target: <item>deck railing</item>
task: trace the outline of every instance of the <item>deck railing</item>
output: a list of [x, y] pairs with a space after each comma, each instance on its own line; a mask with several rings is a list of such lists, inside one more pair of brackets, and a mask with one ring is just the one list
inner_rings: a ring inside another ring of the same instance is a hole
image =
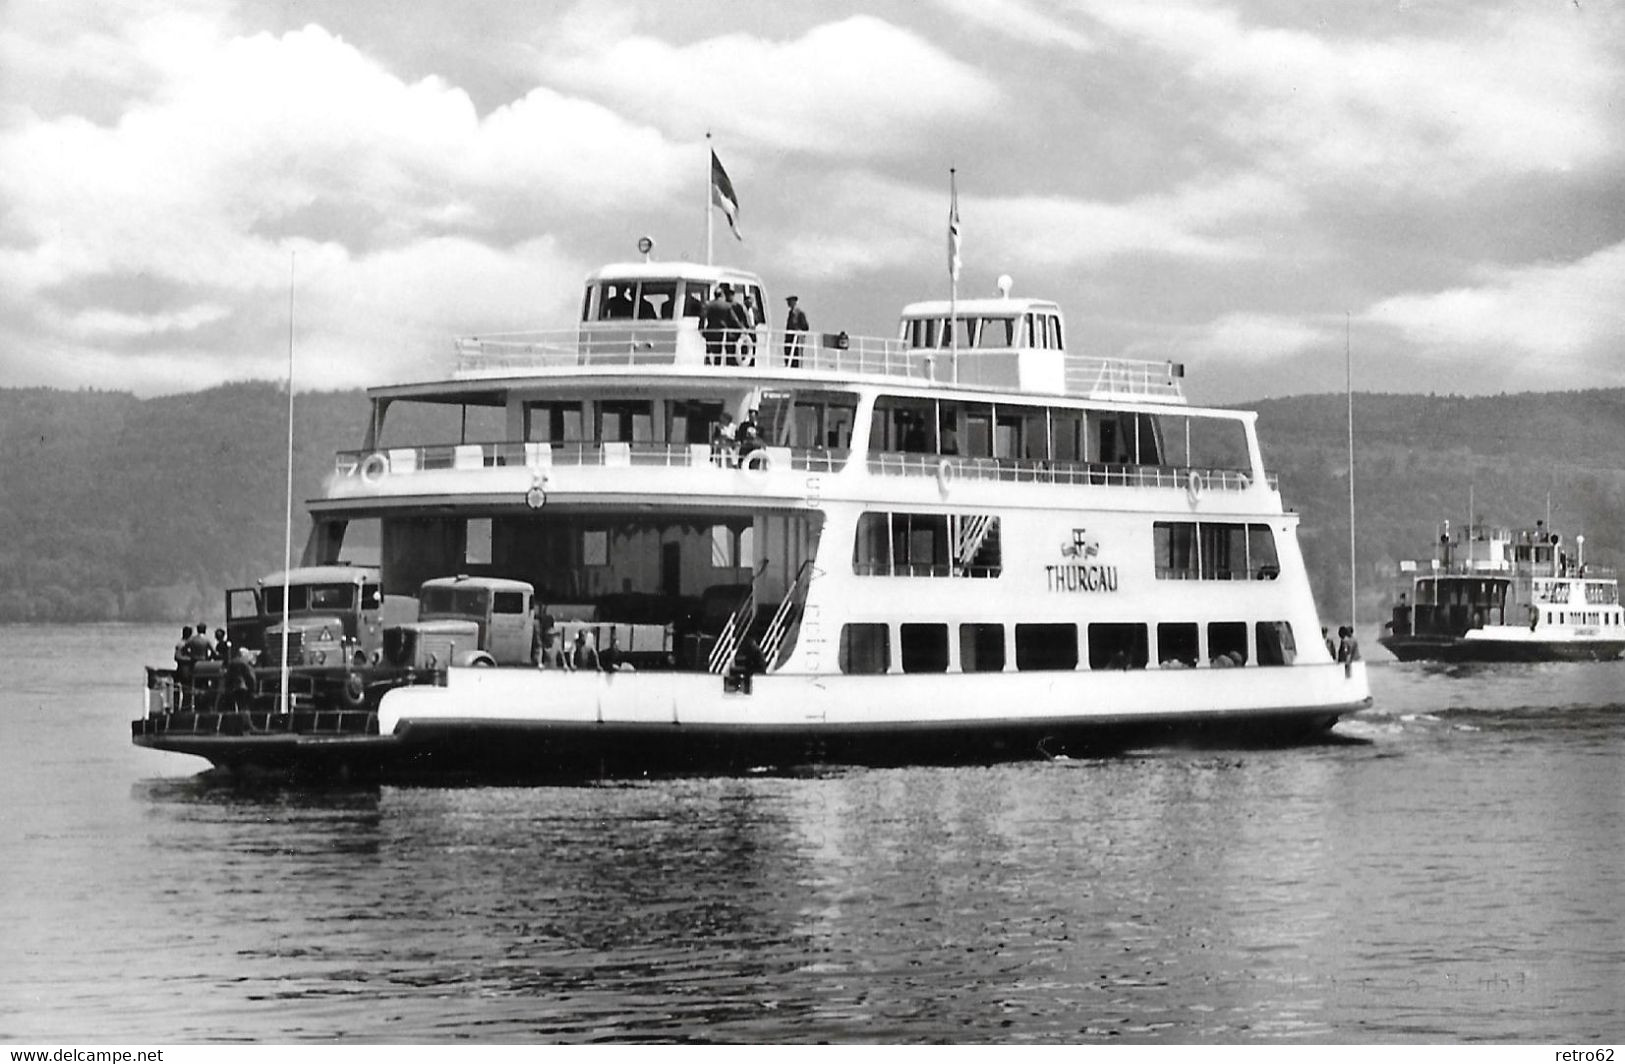
[[709, 363], [767, 371], [897, 379], [928, 386], [1007, 389], [1021, 386], [1022, 366], [1054, 357], [1057, 372], [1041, 390], [1057, 394], [1182, 402], [1182, 367], [1175, 362], [1087, 356], [1042, 350], [913, 348], [899, 339], [812, 332], [791, 334], [764, 328], [749, 334], [742, 345], [734, 341], [722, 355], [708, 353], [704, 338], [693, 328], [627, 325], [619, 328], [519, 332], [457, 338], [457, 375], [467, 377], [508, 376], [591, 367], [705, 366]]
[[[337, 452], [334, 469], [338, 475], [369, 479], [442, 470], [475, 470], [510, 467], [665, 467], [669, 468], [736, 467], [739, 460], [729, 453], [713, 451], [708, 444], [634, 443], [499, 443], [435, 444]], [[950, 457], [914, 453], [882, 452], [867, 458], [868, 472], [881, 476], [928, 477], [949, 482], [954, 480], [1132, 487], [1178, 488], [1191, 491], [1244, 491], [1251, 486], [1251, 477], [1239, 470], [1175, 466], [1144, 466], [1110, 463], [1080, 463], [1022, 459]], [[783, 469], [832, 474], [847, 465], [848, 450], [767, 447], [767, 470]], [[1268, 488], [1278, 491], [1278, 476], [1267, 474]]]

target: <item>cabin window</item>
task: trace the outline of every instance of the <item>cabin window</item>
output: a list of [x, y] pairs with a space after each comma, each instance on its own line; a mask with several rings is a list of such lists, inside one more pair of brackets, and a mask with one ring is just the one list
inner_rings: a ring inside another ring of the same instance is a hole
[[1280, 567], [1272, 529], [1267, 524], [1250, 524], [1248, 528], [1247, 546], [1248, 554], [1247, 570], [1255, 579], [1274, 579], [1279, 575]]
[[961, 453], [970, 457], [993, 457], [993, 410], [990, 404], [968, 403], [963, 405], [964, 436]]
[[1002, 625], [985, 623], [969, 623], [959, 625], [960, 659], [960, 669], [964, 672], [1001, 672], [1005, 665], [1004, 629]]
[[466, 523], [464, 551], [464, 561], [468, 566], [483, 566], [490, 565], [492, 561], [492, 520], [488, 518], [469, 518]]
[[1016, 624], [1015, 629], [1016, 669], [1024, 671], [1074, 670], [1079, 661], [1077, 627], [1074, 623], [1057, 624]]
[[1247, 627], [1244, 621], [1229, 622], [1211, 622], [1208, 626], [1208, 652], [1210, 664], [1218, 666], [1227, 665], [1244, 665], [1248, 660]]
[[977, 332], [976, 347], [985, 349], [992, 348], [1007, 348], [1016, 346], [1017, 321], [1013, 318], [1001, 318], [982, 318]]
[[1149, 660], [1148, 635], [1147, 626], [1142, 623], [1114, 622], [1099, 622], [1088, 625], [1088, 652], [1089, 668], [1097, 670], [1115, 669], [1121, 670], [1146, 668]]
[[1055, 461], [1068, 462], [1081, 462], [1086, 460], [1086, 450], [1084, 446], [1084, 419], [1081, 411], [1058, 409], [1051, 413], [1051, 451]]
[[494, 593], [492, 609], [493, 613], [515, 615], [525, 613], [524, 593], [517, 591], [499, 591]]
[[[1197, 469], [1250, 472], [1250, 467], [1245, 424], [1240, 420], [1211, 417], [1190, 417], [1185, 419], [1186, 465]], [[1180, 435], [1176, 425], [1175, 436]]]
[[842, 625], [838, 660], [840, 671], [845, 674], [882, 674], [890, 670], [888, 625], [873, 623], [849, 623]]
[[856, 410], [856, 398], [852, 396], [797, 398], [793, 410], [791, 446], [811, 449], [826, 449], [844, 451], [849, 448]]
[[928, 400], [910, 400], [894, 397], [882, 397], [876, 400], [874, 418], [875, 450], [911, 453], [936, 453], [936, 441], [933, 433], [934, 423], [933, 403]]
[[606, 400], [598, 404], [598, 438], [600, 442], [647, 442], [653, 439], [653, 425], [652, 404], [648, 401], [618, 400]]
[[900, 646], [900, 664], [903, 672], [946, 672], [948, 667], [948, 630], [946, 624], [903, 623], [899, 626]]
[[637, 312], [636, 317], [640, 320], [655, 320], [668, 321], [673, 319], [677, 293], [677, 281], [643, 281], [640, 287], [637, 302]]
[[585, 439], [582, 403], [578, 402], [543, 402], [527, 403], [524, 408], [526, 440], [533, 442], [564, 443], [579, 443]]
[[1049, 430], [1046, 410], [1040, 409], [1023, 412], [1020, 431], [1021, 448], [1021, 458], [1030, 461], [1045, 461], [1049, 459]]
[[1279, 562], [1271, 527], [1262, 523], [1247, 525], [1218, 522], [1153, 522], [1153, 542], [1157, 578], [1218, 580], [1273, 579], [1279, 574]]
[[1296, 656], [1296, 646], [1290, 623], [1285, 621], [1259, 621], [1255, 627], [1258, 665], [1263, 666], [1292, 665]]
[[608, 534], [606, 530], [585, 530], [582, 535], [582, 565], [587, 566], [604, 566], [608, 564]]
[[1160, 665], [1165, 668], [1195, 667], [1200, 657], [1198, 642], [1199, 627], [1196, 623], [1178, 622], [1164, 622], [1157, 625], [1157, 654]]
[[998, 517], [987, 514], [923, 514], [868, 512], [859, 516], [854, 542], [853, 565], [856, 575], [935, 576], [998, 576], [1002, 570]]
[[754, 528], [749, 526], [736, 530], [726, 525], [717, 525], [711, 527], [711, 563], [713, 568], [754, 568]]
[[705, 303], [710, 298], [710, 286], [703, 282], [689, 281], [684, 283], [682, 317], [687, 318], [698, 318], [701, 314]]
[[667, 420], [666, 439], [677, 444], [709, 443], [713, 427], [720, 419], [724, 404], [719, 401], [674, 401], [667, 404]]
[[612, 281], [603, 283], [600, 287], [599, 312], [598, 316], [599, 320], [628, 320], [634, 318], [636, 282]]

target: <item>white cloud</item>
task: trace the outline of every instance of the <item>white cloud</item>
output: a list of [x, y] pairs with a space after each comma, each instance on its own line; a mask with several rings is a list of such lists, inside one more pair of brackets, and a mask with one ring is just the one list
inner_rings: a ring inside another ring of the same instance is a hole
[[1356, 178], [1379, 185], [1450, 194], [1485, 178], [1516, 173], [1560, 173], [1596, 165], [1616, 156], [1622, 147], [1611, 109], [1619, 105], [1620, 78], [1608, 47], [1585, 18], [1549, 5], [1455, 25], [1449, 37], [1338, 37], [1246, 24], [1234, 8], [1211, 5], [1123, 5], [1100, 0], [1089, 5], [1095, 17], [1128, 40], [1173, 56], [1186, 68], [1181, 79], [1224, 131], [1241, 146], [1306, 179]]
[[1061, 19], [1024, 0], [937, 0], [955, 20], [1022, 41], [1080, 52], [1096, 51], [1099, 45], [1092, 38]]
[[1187, 359], [1205, 356], [1226, 364], [1261, 365], [1276, 362], [1326, 346], [1331, 338], [1319, 323], [1292, 316], [1247, 312], [1237, 312], [1224, 315], [1203, 325], [1179, 331], [1150, 345], [1138, 345], [1133, 353], [1140, 353], [1155, 348], [1155, 357], [1166, 357], [1169, 353]]
[[[868, 15], [817, 26], [796, 40], [777, 42], [737, 32], [680, 45], [628, 32], [607, 35], [597, 26], [578, 26], [555, 41], [542, 59], [541, 77], [599, 95], [680, 139], [693, 139], [710, 130], [727, 142], [746, 141], [785, 151], [839, 152], [845, 155], [888, 155], [914, 148], [937, 133], [941, 124], [987, 112], [1002, 98], [995, 82], [972, 67], [954, 59], [917, 34]], [[718, 153], [735, 158], [724, 145]]]
[[1367, 321], [1396, 329], [1424, 358], [1466, 363], [1502, 357], [1523, 364], [1527, 378], [1547, 381], [1547, 387], [1614, 382], [1620, 379], [1620, 357], [1625, 351], [1625, 244], [1617, 244], [1578, 261], [1483, 271], [1478, 285], [1436, 292], [1399, 295], [1378, 302], [1363, 315]]

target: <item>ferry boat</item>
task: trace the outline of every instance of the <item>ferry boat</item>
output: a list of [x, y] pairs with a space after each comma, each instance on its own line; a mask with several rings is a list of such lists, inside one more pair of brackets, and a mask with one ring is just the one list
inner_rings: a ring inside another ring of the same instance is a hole
[[1428, 563], [1402, 562], [1402, 570], [1413, 573], [1408, 590], [1402, 591], [1380, 643], [1402, 661], [1481, 662], [1613, 660], [1625, 652], [1625, 610], [1620, 603], [1618, 582], [1613, 573], [1584, 565], [1584, 536], [1577, 536], [1572, 557], [1560, 535], [1538, 520], [1533, 528], [1498, 528], [1475, 522], [1463, 531], [1452, 531], [1448, 521], [1441, 526], [1433, 558]]
[[[1179, 363], [1074, 355], [1056, 302], [1015, 296], [1006, 277], [994, 297], [912, 303], [892, 338], [770, 330], [762, 280], [737, 269], [647, 259], [605, 267], [586, 278], [579, 322], [565, 331], [460, 338], [450, 378], [375, 388], [360, 448], [341, 453], [312, 515], [303, 568], [229, 596], [237, 685], [215, 664], [148, 670], [147, 713], [132, 725], [136, 744], [200, 755], [219, 765], [527, 775], [715, 771], [801, 765], [983, 762], [1083, 754], [1193, 739], [1304, 740], [1371, 702], [1363, 662], [1337, 663], [1326, 648], [1296, 535], [1298, 522], [1261, 458], [1255, 413], [1190, 405]], [[486, 647], [501, 617], [533, 625], [532, 654], [515, 663]], [[702, 328], [704, 306], [728, 284], [751, 326], [724, 334]], [[463, 617], [458, 639], [420, 621]]]

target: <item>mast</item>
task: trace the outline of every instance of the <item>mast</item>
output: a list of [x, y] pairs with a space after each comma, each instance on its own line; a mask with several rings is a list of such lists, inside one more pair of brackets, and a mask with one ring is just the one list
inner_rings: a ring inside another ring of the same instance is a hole
[[1350, 573], [1350, 628], [1356, 627], [1357, 615], [1357, 576], [1355, 542], [1355, 504], [1354, 431], [1352, 385], [1351, 327], [1349, 315], [1346, 311], [1345, 356], [1347, 410], [1347, 433], [1349, 500], [1349, 551]]
[[708, 267], [713, 264], [713, 223], [714, 209], [713, 176], [711, 159], [713, 154], [711, 143], [712, 133], [708, 130], [706, 134], [706, 175], [705, 192], [706, 214], [706, 255], [705, 262]]
[[289, 615], [292, 554], [293, 462], [294, 432], [293, 413], [294, 363], [294, 284], [296, 252], [290, 252], [290, 269], [288, 313], [287, 422], [284, 564], [282, 598], [282, 631], [280, 677], [280, 711], [285, 714], [291, 712], [291, 703], [289, 657], [290, 619]]
[[959, 214], [957, 204], [956, 169], [950, 168], [949, 262], [950, 286], [950, 312], [948, 320], [951, 346], [951, 379], [957, 384], [959, 333], [957, 319], [957, 284], [961, 268]]

